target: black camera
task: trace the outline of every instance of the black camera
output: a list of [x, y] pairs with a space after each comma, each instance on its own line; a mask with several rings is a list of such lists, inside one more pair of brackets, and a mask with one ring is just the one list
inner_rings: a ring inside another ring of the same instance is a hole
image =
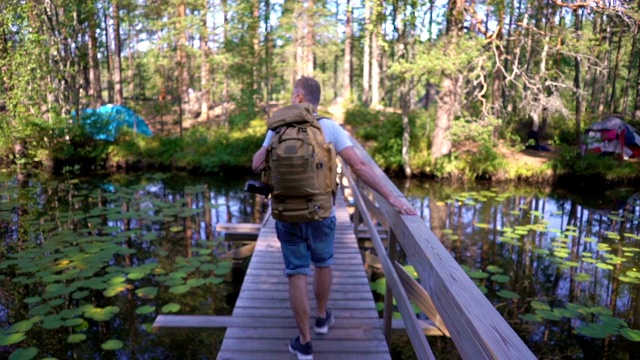
[[255, 180], [248, 180], [245, 184], [244, 191], [248, 192], [262, 195], [267, 197], [271, 194], [272, 189], [270, 185], [261, 181]]

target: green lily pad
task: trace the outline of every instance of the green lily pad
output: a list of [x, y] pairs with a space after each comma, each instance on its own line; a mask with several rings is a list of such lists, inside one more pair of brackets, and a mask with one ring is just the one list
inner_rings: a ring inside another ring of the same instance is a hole
[[494, 274], [496, 275], [492, 275], [490, 279], [493, 281], [500, 283], [505, 283], [509, 281], [510, 279], [510, 277], [506, 275], [498, 274]]
[[540, 315], [543, 319], [548, 320], [561, 320], [562, 316], [556, 312], [552, 311], [553, 310], [538, 309], [537, 311], [536, 309], [536, 314]]
[[87, 336], [84, 334], [80, 333], [76, 333], [69, 336], [68, 335], [67, 342], [70, 343], [78, 343], [86, 339]]
[[498, 266], [494, 265], [488, 265], [486, 269], [489, 272], [494, 273], [496, 274], [505, 272], [504, 271], [504, 270]]
[[106, 351], [111, 351], [118, 350], [122, 348], [124, 344], [120, 340], [112, 339], [105, 342], [101, 345], [101, 348]]
[[17, 333], [23, 333], [28, 331], [33, 327], [34, 323], [30, 320], [24, 320], [10, 326], [8, 330], [7, 331], [8, 334]]
[[155, 311], [155, 306], [148, 305], [144, 305], [136, 309], [136, 314], [141, 315], [147, 314], [151, 313]]
[[19, 333], [3, 335], [0, 335], [0, 346], [5, 346], [12, 345], [18, 343], [22, 341], [26, 338], [26, 334], [22, 332], [19, 332]]
[[135, 292], [139, 297], [147, 299], [153, 298], [157, 295], [158, 291], [158, 287], [145, 287], [143, 288], [137, 289]]
[[78, 300], [83, 298], [89, 295], [89, 291], [77, 291], [72, 294], [72, 298]]
[[469, 277], [470, 277], [473, 279], [484, 279], [489, 277], [490, 275], [487, 273], [480, 271], [473, 271], [468, 273]]
[[43, 299], [40, 297], [36, 296], [34, 297], [30, 297], [24, 300], [24, 303], [28, 304], [32, 304], [40, 301]]
[[33, 358], [37, 355], [38, 351], [38, 349], [34, 347], [28, 347], [30, 348], [23, 349], [19, 349], [15, 351], [9, 356], [9, 360], [29, 360]]
[[540, 301], [534, 300], [535, 301], [531, 301], [530, 305], [535, 309], [538, 310], [551, 310], [551, 307], [546, 303]]
[[639, 342], [640, 340], [640, 330], [633, 329], [627, 328], [623, 328], [625, 329], [620, 329], [620, 334], [630, 341]]
[[77, 326], [83, 323], [84, 321], [83, 319], [79, 318], [72, 318], [74, 319], [69, 319], [65, 321], [64, 321], [63, 325], [69, 327]]
[[164, 305], [161, 310], [162, 313], [174, 313], [180, 310], [180, 305], [176, 303], [171, 303]]
[[520, 297], [521, 296], [512, 291], [506, 290], [501, 290], [496, 293], [496, 294], [501, 297], [508, 299], [519, 299]]
[[212, 284], [217, 285], [215, 284], [220, 284], [224, 281], [222, 278], [216, 277], [210, 277], [205, 280], [205, 282], [208, 284]]
[[204, 284], [205, 284], [205, 280], [200, 278], [196, 278], [198, 279], [191, 279], [187, 281], [186, 285], [193, 287], [198, 287]]
[[603, 339], [607, 337], [608, 333], [601, 328], [603, 327], [595, 326], [598, 324], [585, 324], [587, 325], [582, 325], [577, 328], [576, 329], [576, 333], [585, 336], [598, 339]]

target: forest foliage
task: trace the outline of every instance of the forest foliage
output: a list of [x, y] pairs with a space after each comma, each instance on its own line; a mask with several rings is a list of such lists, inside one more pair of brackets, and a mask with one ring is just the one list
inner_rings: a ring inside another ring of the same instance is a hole
[[[266, 117], [275, 106], [288, 101], [292, 82], [301, 76], [314, 76], [323, 86], [322, 111], [344, 109], [344, 120], [384, 169], [410, 175], [519, 178], [550, 172], [598, 173], [607, 163], [578, 157], [578, 143], [587, 125], [612, 113], [635, 125], [640, 124], [640, 2], [617, 0], [447, 0], [302, 0], [52, 0], [5, 0], [0, 7], [0, 157], [4, 165], [37, 167], [88, 161], [94, 168], [123, 161], [212, 172], [228, 167], [247, 167], [254, 148], [260, 145]], [[113, 144], [92, 140], [72, 115], [105, 104], [123, 104], [141, 113], [158, 135], [147, 139], [126, 132]], [[532, 128], [546, 144], [564, 151], [547, 169], [533, 169], [509, 163], [498, 149], [506, 147], [522, 149]], [[462, 151], [460, 145], [475, 142], [474, 151]], [[624, 164], [622, 176], [633, 172]]]

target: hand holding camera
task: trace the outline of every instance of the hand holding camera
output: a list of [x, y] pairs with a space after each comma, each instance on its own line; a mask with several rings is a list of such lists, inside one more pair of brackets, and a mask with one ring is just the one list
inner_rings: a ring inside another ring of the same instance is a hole
[[268, 184], [264, 182], [256, 180], [248, 180], [245, 184], [244, 191], [261, 195], [268, 197], [272, 191], [272, 187]]

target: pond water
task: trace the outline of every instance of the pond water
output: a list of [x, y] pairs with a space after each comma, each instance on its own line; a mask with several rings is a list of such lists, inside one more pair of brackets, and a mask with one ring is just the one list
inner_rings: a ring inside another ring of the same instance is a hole
[[[11, 176], [0, 180], [0, 237], [4, 239], [0, 251], [0, 358], [115, 359], [215, 359], [224, 331], [192, 331], [167, 334], [150, 332], [150, 325], [158, 314], [230, 315], [246, 263], [234, 264], [220, 257], [239, 244], [224, 243], [214, 227], [221, 222], [260, 222], [263, 203], [241, 190], [244, 179], [214, 179], [172, 174], [136, 176], [18, 180]], [[434, 233], [539, 358], [634, 359], [640, 338], [640, 272], [638, 262], [640, 236], [639, 209], [634, 188], [617, 188], [609, 191], [512, 186], [494, 187], [481, 183], [460, 187], [433, 182], [398, 183]], [[440, 336], [429, 339], [438, 360], [458, 358], [451, 341]], [[412, 351], [405, 336], [392, 339], [394, 359], [410, 359]], [[381, 279], [373, 279], [372, 289], [381, 289]]]

